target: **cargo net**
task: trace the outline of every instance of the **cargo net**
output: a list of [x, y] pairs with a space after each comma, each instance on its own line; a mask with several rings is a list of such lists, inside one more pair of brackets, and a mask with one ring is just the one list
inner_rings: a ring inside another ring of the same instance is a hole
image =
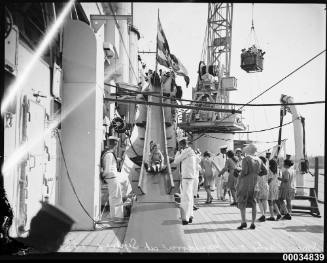
[[253, 17], [253, 10], [254, 4], [252, 4], [252, 24], [251, 29], [249, 34], [249, 38], [247, 46], [250, 48], [246, 49], [242, 49], [241, 58], [241, 68], [247, 72], [247, 73], [262, 72], [263, 68], [263, 62], [264, 58], [263, 57], [265, 53], [265, 52], [261, 50], [259, 46], [259, 42], [257, 38], [254, 26]]
[[252, 46], [246, 50], [247, 49], [242, 49], [241, 58], [241, 68], [247, 72], [249, 73], [254, 72], [261, 72], [263, 69], [264, 54], [266, 53], [254, 45]]

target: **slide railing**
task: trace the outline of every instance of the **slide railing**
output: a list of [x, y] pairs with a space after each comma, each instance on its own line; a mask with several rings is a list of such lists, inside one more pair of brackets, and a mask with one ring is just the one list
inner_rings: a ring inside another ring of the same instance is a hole
[[[168, 151], [167, 146], [166, 123], [164, 109], [162, 106], [147, 105], [147, 116], [145, 136], [144, 140], [143, 159], [140, 174], [139, 180], [138, 187], [143, 194], [147, 195], [146, 200], [151, 201], [163, 201], [166, 196], [170, 194], [174, 186], [173, 178], [169, 161]], [[144, 162], [149, 163], [150, 145], [151, 140], [152, 141], [160, 145], [160, 149], [164, 156], [164, 164], [167, 165], [167, 169], [163, 172], [156, 174], [151, 174], [147, 172], [144, 166]], [[163, 100], [164, 99], [152, 96], [148, 96], [148, 101], [153, 102], [162, 103]], [[152, 87], [153, 91], [160, 91], [160, 87]]]

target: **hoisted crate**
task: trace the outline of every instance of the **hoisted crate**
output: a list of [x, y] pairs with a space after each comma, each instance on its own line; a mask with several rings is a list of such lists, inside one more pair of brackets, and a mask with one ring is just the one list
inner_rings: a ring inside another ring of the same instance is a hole
[[249, 73], [256, 72], [262, 72], [263, 68], [263, 60], [264, 60], [263, 56], [265, 53], [260, 49], [256, 47], [260, 47], [259, 46], [257, 38], [255, 32], [253, 18], [253, 3], [252, 6], [252, 24], [250, 34], [250, 41], [253, 35], [255, 42], [251, 47], [249, 42], [249, 46], [250, 46], [246, 51], [246, 49], [242, 49], [241, 58], [241, 68], [247, 72]]
[[254, 45], [247, 50], [243, 49], [242, 51], [241, 58], [241, 68], [247, 72], [261, 72], [263, 69], [263, 62], [264, 60], [263, 55], [266, 53], [261, 50], [262, 49], [257, 49]]

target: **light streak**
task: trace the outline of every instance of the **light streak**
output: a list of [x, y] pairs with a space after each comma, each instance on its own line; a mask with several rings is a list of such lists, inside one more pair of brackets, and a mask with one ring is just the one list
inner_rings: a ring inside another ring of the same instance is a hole
[[96, 90], [96, 86], [92, 89], [88, 89], [84, 94], [79, 94], [77, 99], [76, 97], [76, 103], [70, 105], [66, 110], [62, 112], [60, 118], [52, 122], [46, 130], [44, 130], [42, 134], [37, 134], [30, 140], [24, 143], [20, 146], [12, 153], [8, 157], [8, 159], [5, 158], [2, 168], [2, 173], [4, 177], [10, 175], [10, 170], [20, 163], [32, 149], [40, 143], [42, 143], [46, 138], [58, 125], [61, 122], [86, 99]]
[[24, 69], [19, 75], [15, 82], [11, 85], [9, 87], [7, 91], [4, 95], [1, 105], [1, 115], [3, 115], [10, 104], [18, 93], [26, 79], [29, 75], [35, 65], [48, 47], [50, 42], [51, 42], [61, 26], [62, 26], [64, 22], [66, 17], [69, 12], [75, 1], [76, 0], [70, 0], [67, 4], [63, 9], [57, 20], [55, 21], [47, 32], [40, 44], [37, 48], [32, 58], [29, 62], [24, 68]]

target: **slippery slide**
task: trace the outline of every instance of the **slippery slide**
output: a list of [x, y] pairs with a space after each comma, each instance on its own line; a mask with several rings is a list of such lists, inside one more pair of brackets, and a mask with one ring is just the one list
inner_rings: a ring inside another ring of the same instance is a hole
[[[174, 200], [172, 191], [174, 187], [174, 182], [169, 161], [167, 142], [166, 127], [172, 120], [165, 119], [165, 113], [168, 110], [158, 106], [147, 105], [147, 110], [146, 127], [144, 141], [143, 158], [138, 185], [139, 190], [142, 194], [137, 196], [137, 200], [133, 205], [124, 241], [125, 249], [131, 252], [180, 252], [175, 249], [183, 249], [184, 245], [183, 236], [183, 231], [180, 216], [180, 212]], [[154, 174], [148, 173], [144, 167], [144, 162], [148, 162], [151, 140], [159, 145], [165, 159], [164, 163], [167, 167], [164, 172]], [[163, 99], [153, 96], [148, 96], [148, 101], [160, 103]], [[152, 87], [153, 91], [160, 95], [160, 87]]]

